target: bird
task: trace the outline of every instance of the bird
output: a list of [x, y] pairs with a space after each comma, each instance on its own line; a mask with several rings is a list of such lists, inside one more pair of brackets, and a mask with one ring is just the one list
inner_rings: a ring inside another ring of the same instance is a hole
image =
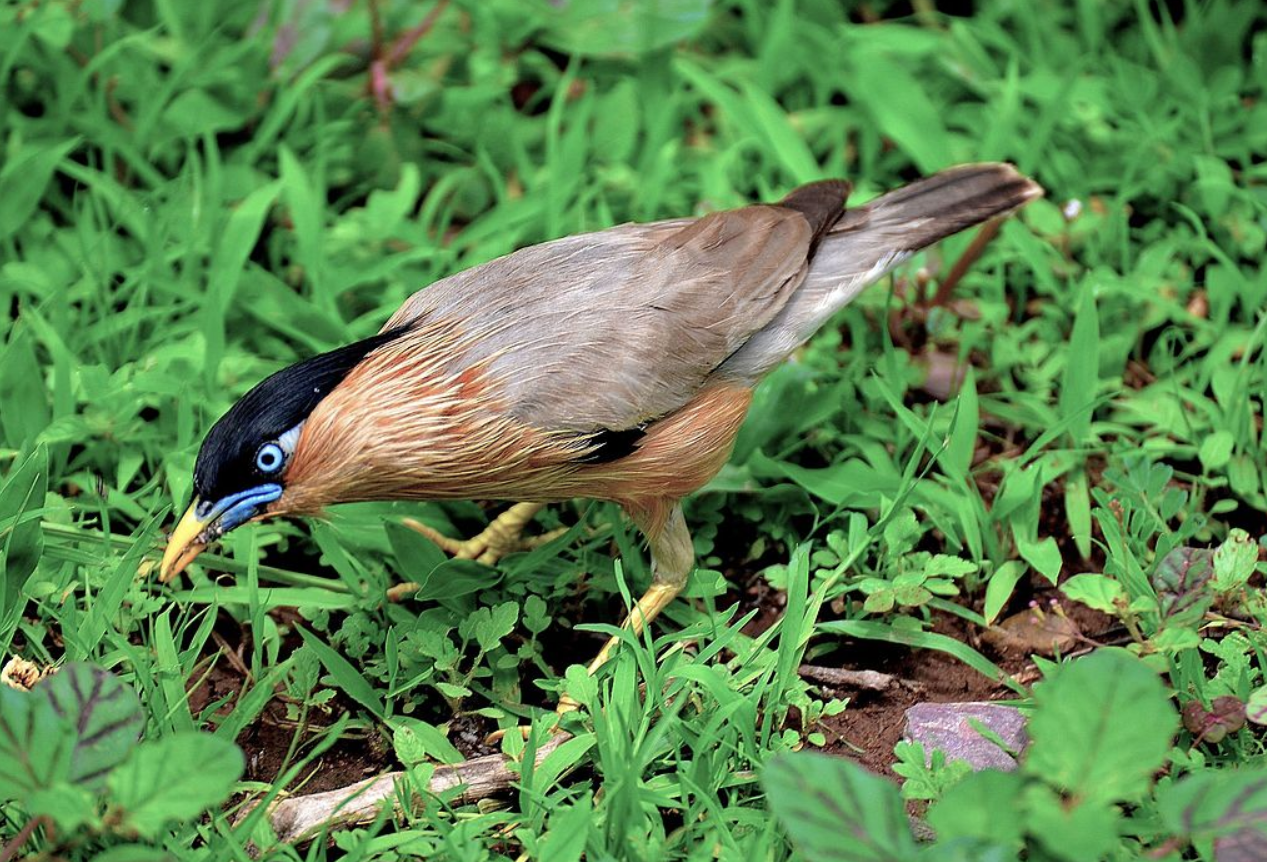
[[[623, 625], [638, 635], [683, 589], [696, 563], [681, 501], [713, 478], [726, 462], [759, 382], [868, 286], [932, 242], [1014, 211], [1044, 193], [1040, 186], [1004, 162], [956, 166], [902, 186], [858, 207], [846, 206], [853, 187], [845, 179], [819, 180], [797, 188], [778, 201], [684, 218], [626, 224], [533, 245], [438, 281], [411, 295], [376, 334], [281, 369], [253, 387], [210, 428], [195, 459], [192, 502], [171, 533], [158, 571], [164, 583], [180, 574], [209, 544], [246, 523], [274, 517], [320, 516], [331, 504], [363, 501], [480, 499], [516, 502], [473, 541], [457, 542], [429, 531], [451, 553], [490, 561], [515, 544], [518, 533], [542, 505], [581, 497], [616, 502], [644, 535], [650, 550], [652, 583], [630, 610]], [[609, 639], [588, 667], [592, 674], [608, 659], [619, 639]], [[575, 708], [565, 697], [558, 711]]]

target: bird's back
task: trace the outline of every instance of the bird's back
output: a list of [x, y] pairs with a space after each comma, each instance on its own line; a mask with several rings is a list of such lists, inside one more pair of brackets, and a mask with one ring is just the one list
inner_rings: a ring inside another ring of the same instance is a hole
[[843, 209], [850, 187], [843, 181], [822, 181], [799, 188], [778, 204], [751, 206], [692, 219], [625, 225], [533, 246], [439, 281], [410, 298], [384, 329], [430, 322], [453, 325], [463, 332], [461, 363], [486, 369], [498, 382], [506, 409], [514, 418], [545, 430], [590, 433], [642, 427], [683, 407], [710, 384], [752, 386], [861, 291], [910, 254], [946, 236], [1019, 206], [1042, 190], [1005, 163], [962, 166], [921, 180], [856, 209]]

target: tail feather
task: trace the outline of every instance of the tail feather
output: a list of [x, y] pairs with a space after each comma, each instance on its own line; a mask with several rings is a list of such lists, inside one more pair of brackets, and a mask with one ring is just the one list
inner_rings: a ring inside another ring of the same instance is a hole
[[1012, 165], [1001, 163], [986, 163], [960, 166], [911, 183], [863, 206], [847, 211], [828, 234], [830, 238], [845, 238], [852, 234], [867, 242], [896, 251], [914, 252], [957, 232], [1018, 208], [1043, 193], [1041, 187], [1021, 174]]
[[960, 166], [914, 182], [859, 207], [846, 210], [820, 240], [805, 279], [778, 315], [729, 358], [719, 371], [738, 378], [755, 381], [780, 362], [869, 285], [922, 248], [969, 227], [1010, 212], [1043, 194], [1042, 188], [1006, 163], [985, 163]]

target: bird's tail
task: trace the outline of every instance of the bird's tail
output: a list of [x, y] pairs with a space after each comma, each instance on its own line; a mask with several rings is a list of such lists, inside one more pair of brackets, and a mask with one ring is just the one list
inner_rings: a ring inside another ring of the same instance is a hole
[[916, 181], [857, 208], [849, 208], [820, 241], [805, 280], [774, 320], [751, 338], [726, 364], [729, 372], [756, 379], [785, 358], [863, 290], [919, 250], [950, 235], [1016, 209], [1044, 193], [1041, 187], [1005, 163], [982, 163], [956, 167]]

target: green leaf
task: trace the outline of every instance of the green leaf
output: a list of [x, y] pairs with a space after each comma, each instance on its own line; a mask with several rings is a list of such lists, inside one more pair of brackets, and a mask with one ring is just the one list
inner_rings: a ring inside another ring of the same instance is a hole
[[1066, 580], [1060, 587], [1061, 591], [1070, 599], [1100, 612], [1115, 615], [1120, 611], [1119, 603], [1124, 603], [1126, 599], [1124, 587], [1116, 580], [1103, 575], [1087, 573], [1076, 575]]
[[1209, 434], [1203, 438], [1198, 450], [1198, 456], [1204, 469], [1208, 471], [1220, 470], [1227, 466], [1231, 458], [1235, 442], [1234, 436], [1228, 430], [1220, 429]]
[[1255, 689], [1250, 693], [1246, 706], [1246, 716], [1248, 721], [1258, 725], [1267, 725], [1267, 686], [1262, 686]]
[[592, 826], [595, 808], [590, 794], [587, 790], [567, 805], [555, 809], [550, 816], [547, 829], [541, 841], [539, 851], [535, 858], [557, 862], [578, 862], [585, 850]]
[[111, 806], [118, 811], [124, 828], [150, 838], [157, 836], [168, 822], [192, 819], [224, 801], [244, 771], [244, 758], [238, 746], [210, 734], [198, 732], [180, 732], [155, 741], [147, 741], [136, 748], [129, 759], [111, 773], [108, 782]]
[[980, 419], [975, 376], [975, 372], [970, 365], [957, 399], [955, 411], [953, 415], [953, 424], [947, 444], [940, 456], [941, 463], [948, 474], [961, 482], [967, 481], [976, 447], [979, 431]]
[[851, 61], [847, 96], [853, 101], [861, 105], [881, 134], [891, 139], [925, 172], [931, 172], [955, 161], [940, 113], [916, 78], [904, 65], [878, 49], [869, 49], [862, 44], [846, 56]]
[[1152, 670], [1128, 653], [1115, 649], [1103, 649], [1059, 668], [1052, 678], [1034, 688], [1036, 708], [1029, 727], [1032, 743], [1024, 764], [1025, 771], [1046, 781], [1077, 799], [1112, 802], [1134, 800], [1147, 790], [1153, 773], [1163, 764], [1178, 726], [1178, 717], [1164, 684]]
[[47, 450], [42, 445], [16, 466], [0, 488], [0, 624], [20, 609], [22, 588], [37, 566], [43, 550], [43, 535], [37, 510], [43, 507], [47, 490], [48, 474]]
[[947, 790], [939, 801], [930, 808], [927, 819], [941, 841], [974, 838], [1019, 849], [1024, 831], [1024, 822], [1018, 809], [1023, 780], [1019, 773], [987, 770], [969, 775]]
[[633, 0], [560, 0], [541, 7], [547, 28], [541, 39], [548, 45], [566, 53], [580, 56], [629, 57], [641, 55], [689, 38], [703, 29], [713, 0], [658, 0], [652, 4]]
[[1048, 786], [1032, 783], [1024, 792], [1025, 819], [1030, 830], [1052, 857], [1070, 862], [1104, 859], [1119, 842], [1119, 826], [1122, 816], [1118, 807], [1104, 800], [1065, 800]]
[[993, 624], [1003, 609], [1009, 602], [1017, 584], [1027, 571], [1027, 567], [1021, 562], [1013, 560], [1004, 563], [997, 568], [986, 585], [983, 613], [988, 624]]
[[488, 589], [497, 583], [501, 576], [493, 569], [486, 565], [472, 560], [447, 559], [419, 580], [419, 589], [412, 597], [419, 601], [442, 601], [456, 598]]
[[387, 715], [386, 707], [378, 692], [358, 670], [339, 653], [327, 644], [319, 637], [301, 626], [296, 626], [305, 643], [313, 651], [339, 688], [381, 720]]
[[1194, 625], [1201, 620], [1205, 612], [1213, 602], [1213, 596], [1206, 588], [1213, 575], [1213, 552], [1202, 548], [1181, 547], [1170, 550], [1158, 565], [1152, 577], [1152, 584], [1158, 595], [1159, 608], [1163, 616], [1169, 623], [1177, 625]]
[[1228, 532], [1227, 538], [1213, 553], [1213, 575], [1211, 586], [1219, 592], [1230, 592], [1243, 588], [1254, 573], [1258, 562], [1259, 546], [1244, 529], [1234, 528]]
[[5, 167], [0, 172], [0, 200], [5, 203], [0, 209], [0, 240], [7, 239], [25, 225], [35, 211], [58, 165], [81, 141], [77, 136], [56, 144], [40, 143], [29, 143], [23, 148], [20, 143], [16, 153], [7, 153]]
[[74, 725], [58, 714], [49, 698], [37, 692], [24, 692], [0, 684], [0, 799], [24, 799], [34, 792], [52, 787], [69, 779], [75, 735]]
[[939, 633], [905, 629], [874, 621], [858, 620], [838, 620], [819, 624], [818, 630], [827, 633], [841, 634], [852, 637], [896, 643], [921, 648], [934, 649], [953, 656], [989, 678], [1024, 692], [1015, 682], [996, 665], [969, 645], [953, 638]]
[[68, 780], [91, 789], [103, 788], [108, 772], [126, 759], [139, 740], [145, 721], [141, 703], [134, 691], [117, 677], [104, 669], [84, 663], [71, 663], [37, 685], [32, 693], [46, 696], [57, 714], [75, 730]]
[[1081, 295], [1066, 355], [1066, 365], [1060, 390], [1059, 405], [1062, 417], [1069, 421], [1069, 435], [1076, 447], [1089, 442], [1092, 413], [1098, 391], [1100, 343], [1099, 322], [1093, 287], [1088, 281], [1081, 286]]
[[1083, 560], [1090, 559], [1092, 547], [1092, 522], [1090, 493], [1086, 471], [1080, 466], [1071, 471], [1065, 479], [1064, 490], [1065, 510], [1070, 532], [1080, 555]]
[[393, 747], [398, 759], [407, 766], [433, 759], [448, 764], [459, 763], [465, 759], [440, 730], [431, 724], [411, 718], [393, 718]]
[[32, 817], [47, 816], [64, 832], [73, 832], [96, 819], [97, 807], [93, 795], [84, 787], [59, 782], [51, 787], [36, 790], [23, 801], [27, 814]]
[[[1244, 768], [1211, 770], [1192, 773], [1159, 790], [1157, 804], [1162, 820], [1169, 832], [1196, 842], [1215, 840], [1215, 858], [1221, 862], [1242, 860], [1246, 862], [1264, 858], [1262, 852], [1267, 850], [1267, 770]], [[1237, 853], [1233, 851], [1254, 848], [1256, 852]]]
[[1053, 537], [1049, 536], [1038, 539], [1029, 539], [1018, 531], [1013, 534], [1021, 557], [1052, 584], [1057, 583], [1063, 564], [1063, 560], [1057, 543]]
[[904, 805], [895, 785], [848, 760], [814, 753], [802, 752], [782, 754], [770, 760], [761, 776], [770, 808], [785, 827], [802, 856], [817, 862], [893, 862], [917, 858], [917, 847], [910, 831]]

